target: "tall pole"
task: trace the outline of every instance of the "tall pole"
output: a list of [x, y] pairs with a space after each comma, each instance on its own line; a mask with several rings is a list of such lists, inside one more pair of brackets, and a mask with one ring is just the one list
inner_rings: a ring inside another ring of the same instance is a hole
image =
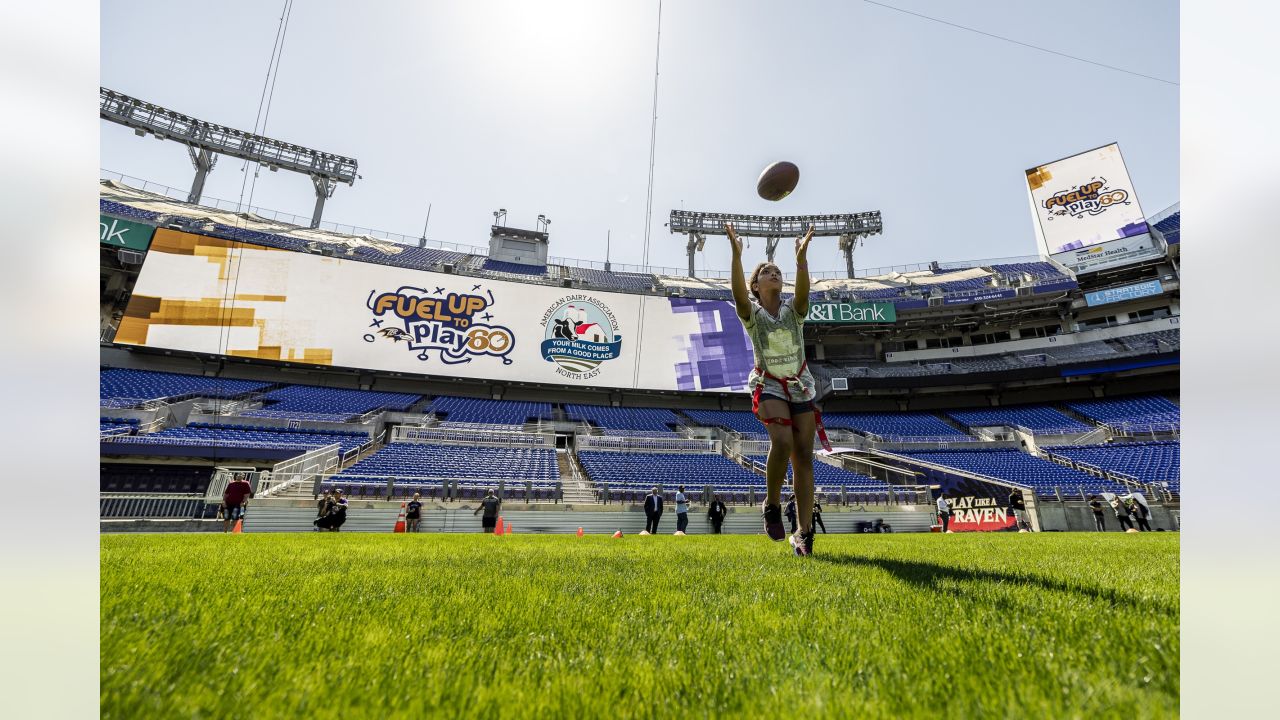
[[648, 183], [646, 206], [646, 222], [643, 249], [643, 265], [647, 266], [649, 261], [649, 250], [653, 194], [653, 186], [656, 140], [657, 107], [659, 74], [661, 23], [662, 2], [658, 1], [658, 8], [653, 101], [652, 110]]
[[611, 272], [610, 258], [611, 236], [611, 229], [607, 231], [606, 251], [605, 272]]
[[432, 204], [429, 203], [428, 211], [426, 215], [426, 219], [424, 223], [424, 227], [422, 233], [419, 244], [419, 248], [425, 248], [427, 236], [427, 229], [429, 225], [429, 220], [431, 212]]

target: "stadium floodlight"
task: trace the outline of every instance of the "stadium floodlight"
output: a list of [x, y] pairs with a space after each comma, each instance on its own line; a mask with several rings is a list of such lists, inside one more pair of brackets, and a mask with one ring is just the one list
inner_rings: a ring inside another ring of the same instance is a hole
[[272, 171], [282, 169], [306, 175], [312, 180], [317, 200], [309, 227], [318, 227], [326, 199], [332, 195], [338, 183], [352, 184], [360, 177], [357, 173], [358, 165], [355, 159], [315, 150], [196, 119], [100, 86], [100, 117], [133, 129], [136, 135], [145, 136], [148, 132], [158, 139], [174, 140], [187, 146], [196, 174], [188, 199], [192, 203], [199, 203], [208, 173], [214, 168], [217, 155], [224, 155], [266, 166]]
[[852, 254], [855, 247], [863, 238], [883, 233], [883, 228], [880, 211], [819, 215], [781, 216], [764, 216], [677, 210], [671, 210], [668, 226], [671, 233], [680, 233], [688, 236], [687, 250], [689, 276], [695, 276], [694, 253], [702, 249], [707, 235], [725, 235], [724, 223], [732, 223], [739, 237], [762, 237], [766, 239], [766, 255], [772, 261], [781, 237], [800, 237], [813, 225], [815, 236], [832, 236], [841, 238], [840, 248], [845, 254], [848, 276], [854, 278]]

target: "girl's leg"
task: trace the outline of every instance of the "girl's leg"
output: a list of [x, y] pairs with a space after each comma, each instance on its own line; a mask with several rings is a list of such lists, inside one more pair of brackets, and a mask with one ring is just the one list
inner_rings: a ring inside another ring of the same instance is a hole
[[[785, 481], [787, 466], [793, 451], [793, 436], [791, 426], [774, 423], [765, 425], [771, 440], [771, 444], [766, 465], [766, 495], [765, 504], [781, 506], [781, 489]], [[781, 399], [762, 398], [760, 405], [760, 417], [765, 418], [790, 418], [789, 406]]]
[[811, 533], [813, 529], [814, 480], [813, 457], [816, 423], [812, 411], [792, 416], [793, 446], [791, 461], [799, 524], [801, 533]]

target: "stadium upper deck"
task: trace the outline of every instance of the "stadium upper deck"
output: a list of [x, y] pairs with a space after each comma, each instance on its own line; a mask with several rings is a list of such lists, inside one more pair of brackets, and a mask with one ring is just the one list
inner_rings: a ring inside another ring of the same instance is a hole
[[[451, 249], [408, 245], [367, 234], [357, 235], [297, 226], [251, 213], [237, 213], [187, 203], [105, 179], [101, 184], [100, 211], [104, 214], [161, 226], [175, 221], [186, 229], [260, 245], [421, 270], [440, 271], [447, 263], [455, 273], [525, 282], [583, 287], [618, 292], [634, 292], [707, 299], [731, 299], [727, 279], [701, 279], [662, 272], [667, 268], [652, 268], [653, 272], [616, 272], [570, 264], [527, 265], [494, 260], [481, 248], [452, 244]], [[815, 300], [849, 300], [891, 302], [901, 310], [929, 307], [931, 297], [950, 305], [986, 299], [997, 291], [1024, 288], [1023, 293], [1053, 293], [1078, 287], [1070, 272], [1052, 262], [1035, 258], [1007, 259], [1015, 262], [971, 262], [948, 268], [932, 262], [856, 279], [817, 276], [811, 291]]]

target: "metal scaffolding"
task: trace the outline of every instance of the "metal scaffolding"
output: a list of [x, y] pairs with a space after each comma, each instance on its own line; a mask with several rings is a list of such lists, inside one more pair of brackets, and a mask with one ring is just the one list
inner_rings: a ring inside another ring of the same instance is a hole
[[213, 169], [219, 154], [256, 163], [274, 171], [282, 169], [306, 175], [312, 179], [317, 199], [310, 226], [318, 228], [326, 199], [332, 195], [338, 183], [352, 184], [360, 177], [357, 173], [358, 164], [355, 159], [315, 150], [193, 118], [159, 106], [104, 88], [100, 87], [100, 118], [132, 128], [140, 137], [150, 133], [156, 138], [176, 141], [187, 146], [196, 173], [188, 199], [191, 203], [199, 203], [208, 173]]
[[739, 237], [762, 237], [766, 239], [766, 254], [771, 263], [773, 258], [781, 237], [802, 237], [811, 225], [814, 229], [814, 236], [832, 236], [841, 238], [839, 247], [845, 255], [848, 278], [854, 278], [853, 251], [863, 238], [883, 233], [883, 228], [880, 211], [823, 215], [781, 216], [762, 216], [677, 210], [671, 210], [668, 226], [671, 233], [687, 234], [688, 270], [691, 277], [695, 276], [694, 253], [704, 247], [706, 235], [726, 235], [725, 224], [732, 223]]

